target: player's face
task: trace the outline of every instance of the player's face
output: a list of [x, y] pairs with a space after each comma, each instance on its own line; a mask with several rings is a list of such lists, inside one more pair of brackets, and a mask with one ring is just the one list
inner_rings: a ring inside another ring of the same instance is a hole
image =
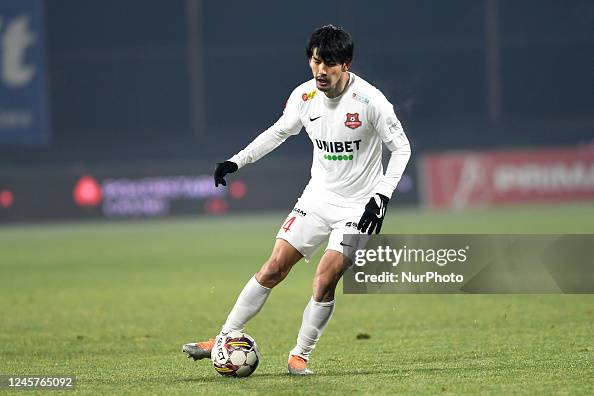
[[339, 64], [328, 62], [326, 62], [318, 56], [317, 48], [314, 51], [309, 63], [313, 75], [316, 80], [316, 85], [319, 90], [323, 92], [329, 97], [335, 97], [341, 94], [348, 80], [348, 64]]

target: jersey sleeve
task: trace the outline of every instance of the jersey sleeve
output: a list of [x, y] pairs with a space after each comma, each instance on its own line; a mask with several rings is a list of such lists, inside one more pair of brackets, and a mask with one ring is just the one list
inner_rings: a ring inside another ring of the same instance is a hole
[[383, 176], [374, 191], [387, 197], [390, 198], [402, 176], [411, 155], [411, 150], [409, 142], [400, 122], [395, 113], [392, 104], [380, 93], [378, 103], [374, 103], [372, 114], [374, 127], [384, 144], [391, 152], [390, 159]]
[[267, 129], [254, 139], [251, 143], [238, 153], [228, 160], [234, 162], [241, 168], [247, 164], [255, 162], [276, 148], [286, 140], [290, 136], [299, 134], [303, 126], [300, 119], [299, 109], [301, 98], [296, 88], [289, 97], [282, 115], [271, 127]]

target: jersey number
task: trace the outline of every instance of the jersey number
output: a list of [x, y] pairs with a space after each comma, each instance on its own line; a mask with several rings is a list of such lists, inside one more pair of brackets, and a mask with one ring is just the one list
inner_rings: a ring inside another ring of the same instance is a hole
[[289, 231], [291, 226], [295, 220], [296, 218], [296, 216], [294, 216], [289, 219], [283, 224], [282, 229], [284, 229], [286, 233], [287, 232]]

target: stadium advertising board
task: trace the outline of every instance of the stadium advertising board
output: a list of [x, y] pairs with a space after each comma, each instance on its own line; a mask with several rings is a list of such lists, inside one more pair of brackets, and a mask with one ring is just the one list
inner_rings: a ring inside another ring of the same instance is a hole
[[45, 70], [45, 49], [42, 7], [42, 0], [1, 0], [0, 5], [0, 144], [24, 144], [31, 145], [43, 144], [49, 140], [47, 93]]
[[79, 171], [75, 170], [56, 170], [36, 173], [20, 172], [7, 175], [0, 175], [0, 222], [98, 218], [145, 218], [192, 214], [221, 214], [235, 209], [234, 203], [241, 201], [248, 193], [247, 183], [241, 179], [234, 180], [227, 188], [215, 188], [211, 175], [182, 168], [168, 171], [124, 169], [117, 170], [99, 169]]
[[[60, 167], [41, 170], [25, 169], [0, 172], [0, 222], [101, 218], [117, 219], [162, 217], [172, 215], [216, 214], [273, 211], [287, 211], [292, 208], [309, 179], [309, 169], [301, 164], [290, 165], [280, 168], [271, 166], [247, 167], [228, 178], [228, 186], [215, 188], [211, 172], [212, 165], [164, 162], [147, 165], [137, 165], [98, 167]], [[407, 175], [403, 180], [393, 204], [416, 204], [416, 181]]]
[[518, 150], [483, 152], [464, 152], [433, 154], [424, 157], [420, 178], [423, 182], [422, 189], [422, 198], [425, 204], [432, 208], [463, 209], [469, 207], [491, 206], [514, 203], [557, 202], [594, 199], [594, 148]]

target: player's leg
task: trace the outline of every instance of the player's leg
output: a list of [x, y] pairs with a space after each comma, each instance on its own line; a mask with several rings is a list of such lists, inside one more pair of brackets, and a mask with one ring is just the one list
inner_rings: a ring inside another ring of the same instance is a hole
[[288, 369], [290, 374], [302, 374], [300, 375], [312, 374], [312, 371], [307, 368], [307, 361], [316, 344], [323, 332], [333, 313], [335, 304], [334, 300], [335, 290], [338, 283], [344, 272], [350, 264], [350, 261], [341, 253], [337, 251], [328, 249], [324, 254], [318, 266], [313, 282], [313, 293], [311, 298], [303, 313], [303, 317], [297, 340], [297, 345], [290, 351]]
[[335, 291], [338, 283], [346, 270], [352, 263], [355, 252], [359, 249], [364, 248], [368, 238], [357, 230], [357, 222], [360, 217], [361, 208], [355, 204], [351, 207], [332, 206], [325, 211], [333, 214], [330, 237], [327, 248], [317, 268], [313, 283], [313, 291], [312, 296], [304, 312], [302, 322], [297, 340], [297, 344], [291, 351], [289, 357], [289, 372], [293, 374], [312, 374], [307, 368], [307, 362], [317, 342], [321, 336], [334, 311], [334, 303]]
[[285, 240], [281, 239], [277, 239], [272, 252], [269, 258], [262, 266], [258, 273], [250, 279], [240, 294], [222, 329], [223, 334], [232, 331], [243, 331], [245, 324], [260, 311], [269, 295], [272, 288], [278, 284], [287, 276], [291, 269], [303, 256], [298, 250]]
[[255, 276], [258, 283], [264, 287], [268, 288], [272, 288], [281, 282], [287, 276], [291, 269], [303, 256], [297, 249], [284, 239], [277, 239], [270, 257], [262, 266]]
[[[242, 330], [248, 321], [258, 313], [266, 301], [272, 288], [282, 281], [288, 274], [293, 266], [303, 257], [309, 260], [319, 245], [323, 242], [331, 227], [312, 214], [307, 214], [308, 210], [314, 211], [314, 206], [307, 205], [306, 200], [300, 199], [297, 206], [292, 210], [278, 232], [275, 245], [269, 259], [265, 262], [256, 275], [249, 280], [240, 294], [223, 327], [221, 332], [228, 332], [234, 330]], [[210, 357], [210, 352], [214, 346], [215, 338], [201, 343], [191, 343], [183, 345], [182, 350], [195, 360]]]
[[[234, 306], [230, 312], [224, 325], [222, 326], [221, 333], [228, 333], [232, 331], [242, 331], [249, 320], [253, 318], [261, 309], [266, 301], [273, 287], [280, 283], [288, 274], [293, 266], [303, 257], [301, 253], [285, 240], [281, 239], [277, 239], [272, 252], [269, 258], [262, 266], [259, 272], [248, 281], [239, 295]], [[206, 358], [210, 358], [210, 354], [215, 342], [214, 337], [207, 341], [195, 343], [190, 343], [186, 344], [182, 347], [182, 351], [195, 360]]]

